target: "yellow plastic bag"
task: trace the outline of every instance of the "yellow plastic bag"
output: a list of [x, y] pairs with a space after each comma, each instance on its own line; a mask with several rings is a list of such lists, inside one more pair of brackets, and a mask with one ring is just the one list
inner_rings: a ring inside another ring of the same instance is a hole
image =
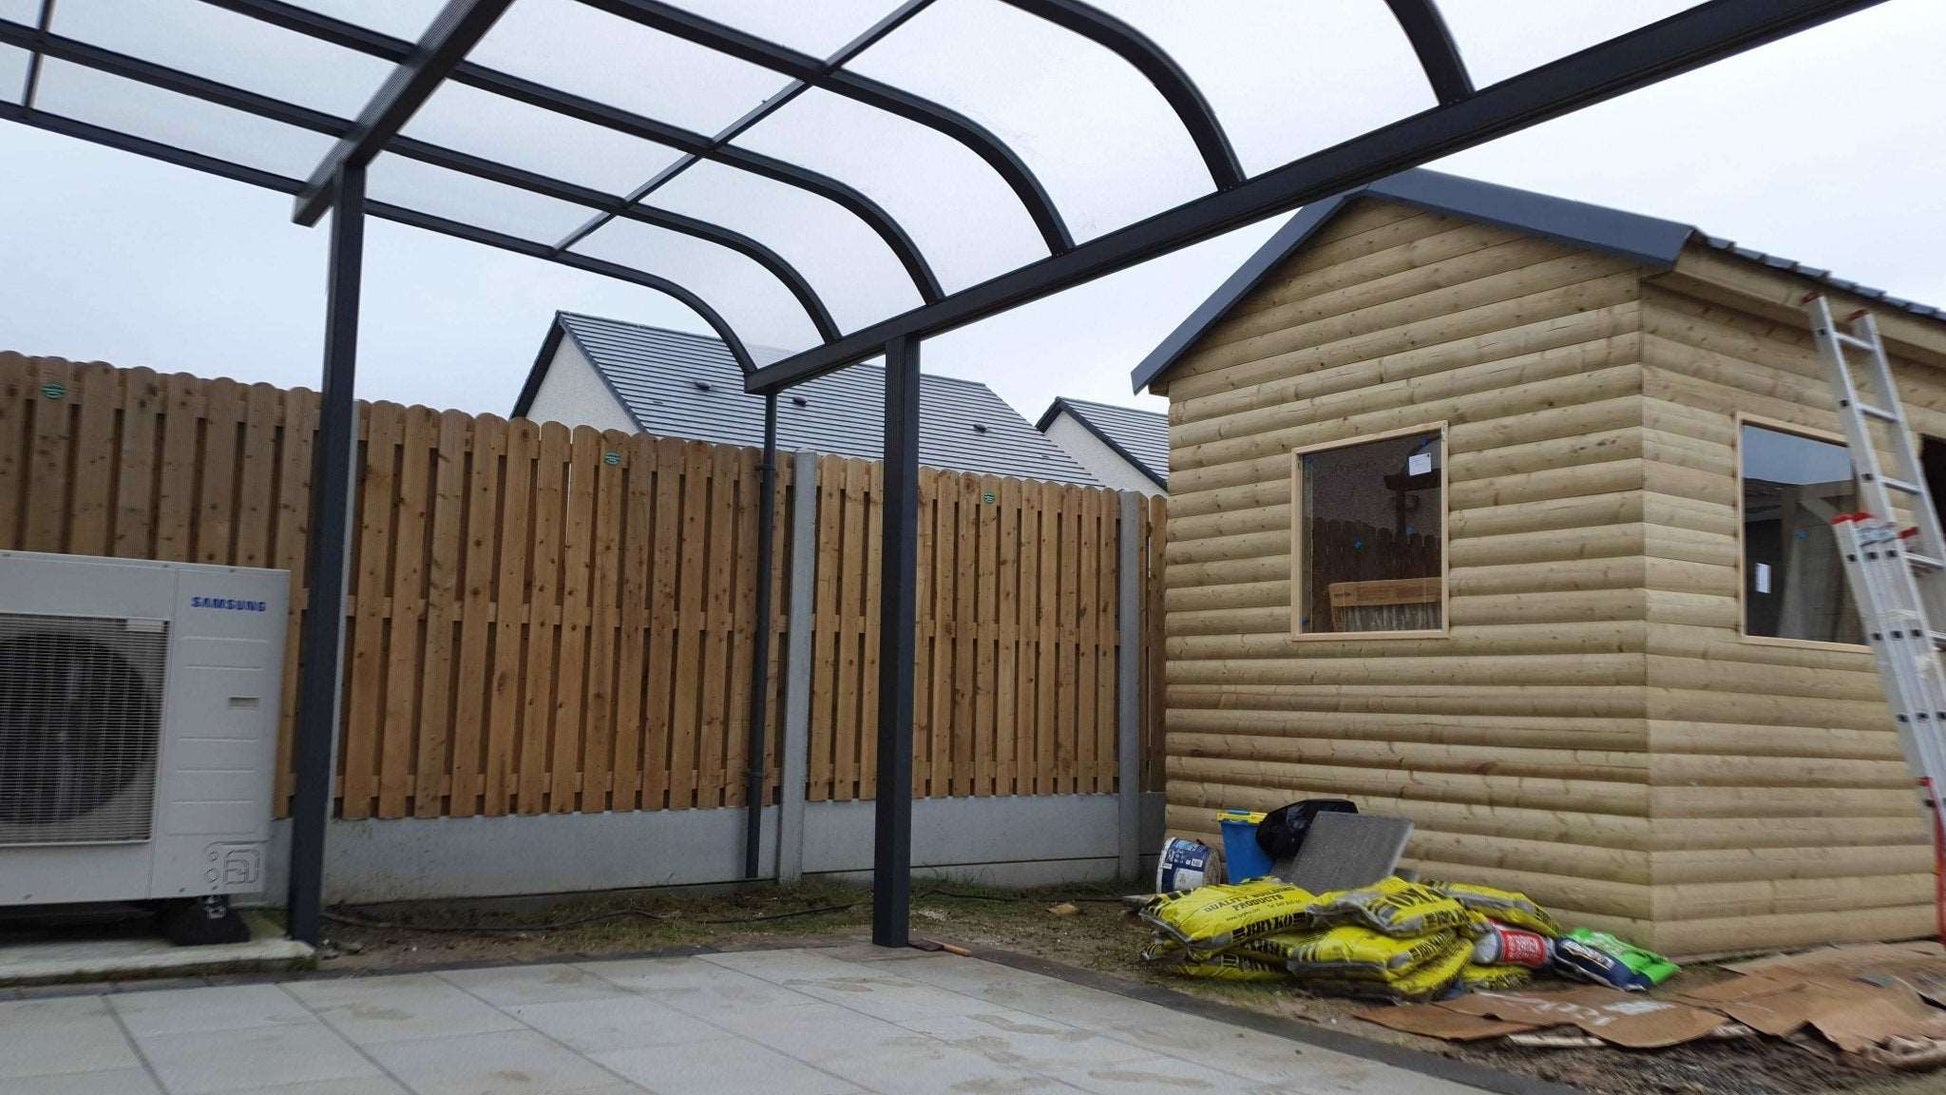
[[1272, 878], [1262, 878], [1243, 883], [1205, 886], [1186, 892], [1158, 895], [1142, 908], [1140, 916], [1165, 936], [1181, 945], [1191, 959], [1201, 959], [1240, 942], [1310, 924], [1315, 894]]
[[1296, 978], [1295, 985], [1309, 990], [1340, 995], [1401, 1001], [1422, 1001], [1440, 994], [1454, 983], [1468, 963], [1471, 955], [1471, 943], [1462, 937], [1450, 940], [1446, 950], [1419, 966], [1394, 977], [1378, 980], [1302, 976]]
[[1524, 987], [1531, 982], [1533, 970], [1517, 965], [1482, 965], [1469, 962], [1462, 968], [1458, 980], [1459, 985], [1469, 992], [1478, 991], [1508, 991]]
[[1471, 911], [1514, 927], [1522, 928], [1554, 939], [1564, 933], [1561, 925], [1543, 908], [1522, 893], [1473, 884], [1450, 882], [1427, 882], [1427, 887], [1457, 901]]
[[1348, 924], [1322, 930], [1272, 935], [1240, 944], [1238, 950], [1255, 958], [1276, 962], [1293, 974], [1303, 977], [1361, 980], [1384, 980], [1399, 977], [1449, 951], [1456, 937], [1451, 929], [1402, 940], [1360, 925]]
[[1399, 938], [1416, 937], [1444, 930], [1465, 928], [1468, 923], [1467, 908], [1458, 901], [1421, 884], [1407, 882], [1394, 876], [1365, 887], [1328, 893], [1317, 897], [1313, 911], [1314, 919], [1321, 924], [1360, 923], [1380, 933]]

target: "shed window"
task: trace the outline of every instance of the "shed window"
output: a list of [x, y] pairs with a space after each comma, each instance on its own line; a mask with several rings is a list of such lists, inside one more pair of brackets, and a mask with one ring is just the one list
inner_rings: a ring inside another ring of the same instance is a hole
[[1444, 627], [1445, 430], [1443, 424], [1321, 449], [1301, 450], [1294, 455], [1294, 634], [1299, 636], [1349, 633], [1438, 634]]
[[1845, 445], [1745, 422], [1740, 429], [1744, 627], [1747, 635], [1840, 643], [1860, 643], [1860, 624], [1830, 525], [1831, 518], [1857, 509], [1850, 459]]

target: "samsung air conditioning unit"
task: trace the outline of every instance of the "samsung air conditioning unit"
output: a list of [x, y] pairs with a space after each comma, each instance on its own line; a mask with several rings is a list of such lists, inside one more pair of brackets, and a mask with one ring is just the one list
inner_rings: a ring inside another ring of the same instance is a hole
[[223, 904], [223, 898], [263, 889], [287, 621], [287, 574], [282, 571], [0, 551], [0, 905], [198, 899], [206, 910]]

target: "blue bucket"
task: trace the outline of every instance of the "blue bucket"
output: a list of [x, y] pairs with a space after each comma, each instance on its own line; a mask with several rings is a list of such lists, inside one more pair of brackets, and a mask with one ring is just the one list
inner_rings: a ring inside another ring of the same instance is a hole
[[1256, 839], [1257, 826], [1265, 814], [1239, 810], [1227, 810], [1217, 816], [1223, 840], [1227, 879], [1231, 882], [1239, 882], [1270, 875], [1274, 862], [1260, 847]]

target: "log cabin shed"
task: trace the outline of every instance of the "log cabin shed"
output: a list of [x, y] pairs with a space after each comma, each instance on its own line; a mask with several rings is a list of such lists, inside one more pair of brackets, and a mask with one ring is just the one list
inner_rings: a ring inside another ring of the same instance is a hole
[[1856, 508], [1832, 393], [1799, 300], [1823, 290], [1839, 315], [1868, 306], [1878, 321], [1935, 489], [1946, 425], [1946, 315], [1659, 219], [1417, 169], [1306, 207], [1135, 371], [1135, 383], [1170, 399], [1171, 506], [1166, 559], [1168, 800], [1171, 831], [1213, 836], [1213, 811], [1334, 795], [1417, 823], [1406, 859], [1424, 873], [1522, 889], [1565, 916], [1677, 955], [1922, 935], [1935, 923], [1931, 844], [1826, 526], [1831, 514]]

